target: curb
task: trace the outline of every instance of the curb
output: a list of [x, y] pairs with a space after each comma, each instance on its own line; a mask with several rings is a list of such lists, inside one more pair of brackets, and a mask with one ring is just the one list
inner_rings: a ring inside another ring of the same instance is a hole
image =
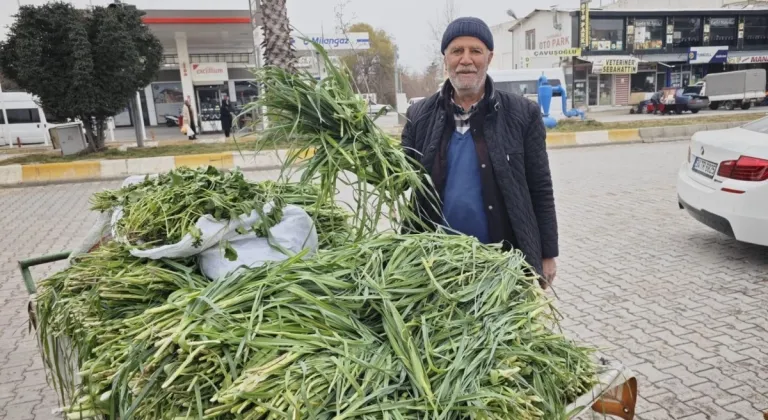
[[[268, 152], [227, 152], [189, 155], [109, 160], [73, 161], [74, 162], [0, 166], [0, 187], [6, 187], [88, 181], [123, 179], [129, 176], [165, 172], [184, 166], [190, 167], [211, 166], [221, 169], [229, 170], [237, 168], [244, 170], [268, 170], [281, 167], [283, 162], [290, 156], [288, 149]], [[310, 151], [297, 159], [302, 160], [310, 158], [314, 153]]]
[[[289, 155], [289, 150], [280, 150], [265, 152], [226, 152], [202, 154], [129, 159], [80, 161], [57, 163], [0, 166], [0, 187], [6, 187], [74, 182], [122, 179], [134, 175], [164, 172], [183, 166], [196, 167], [209, 165], [222, 169], [263, 170], [273, 170], [279, 168]], [[548, 132], [546, 142], [548, 149], [552, 149], [635, 143], [654, 143], [689, 140], [694, 133], [701, 131], [718, 130], [742, 126], [745, 122], [720, 123], [629, 129], [575, 132]], [[298, 158], [302, 160], [311, 157], [313, 152]]]
[[720, 130], [742, 126], [748, 121], [716, 123], [645, 128], [574, 132], [548, 132], [546, 141], [548, 149], [568, 148], [573, 147], [618, 144], [645, 143], [654, 143], [689, 140], [696, 132], [705, 131]]
[[589, 131], [577, 132], [556, 132], [548, 133], [546, 141], [548, 149], [566, 148], [584, 146], [636, 143], [643, 142], [643, 138], [641, 136], [640, 129], [620, 129], [616, 130]]

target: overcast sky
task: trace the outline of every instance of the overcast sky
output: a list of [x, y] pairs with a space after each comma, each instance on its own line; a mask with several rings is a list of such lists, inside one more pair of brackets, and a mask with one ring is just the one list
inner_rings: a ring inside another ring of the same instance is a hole
[[[345, 8], [346, 20], [365, 22], [388, 32], [394, 39], [400, 50], [400, 63], [419, 70], [429, 64], [430, 57], [425, 52], [434, 43], [429, 24], [437, 22], [445, 7], [446, 0], [350, 0]], [[519, 18], [531, 12], [536, 4], [540, 8], [555, 5], [565, 8], [577, 8], [580, 0], [551, 0], [547, 3], [542, 3], [535, 0], [454, 0], [459, 16], [475, 16], [484, 20], [490, 25], [499, 24], [511, 19], [505, 14], [507, 9], [513, 9]], [[326, 32], [336, 27], [334, 13], [334, 8], [341, 0], [288, 0], [289, 16], [292, 24], [304, 32], [319, 31], [321, 24]]]
[[[350, 0], [345, 8], [346, 21], [355, 22], [366, 22], [378, 29], [383, 29], [391, 35], [400, 49], [400, 64], [419, 70], [429, 64], [430, 57], [427, 52], [433, 42], [429, 23], [436, 23], [445, 8], [446, 0]], [[540, 8], [556, 5], [565, 8], [576, 8], [580, 0], [551, 0], [545, 4], [532, 0], [454, 0], [459, 16], [475, 16], [484, 20], [490, 25], [498, 24], [509, 20], [505, 10], [512, 8], [520, 18], [529, 13], [536, 5]], [[326, 33], [333, 32], [336, 27], [335, 8], [346, 0], [288, 0], [289, 16], [292, 25], [305, 34], [323, 31]], [[248, 10], [248, 0], [122, 0], [140, 8], [149, 9], [239, 9]], [[4, 38], [5, 28], [12, 20], [11, 15], [16, 13], [17, 3], [26, 4], [44, 4], [48, 0], [0, 0], [0, 38]], [[66, 0], [78, 7], [109, 4], [112, 0]]]

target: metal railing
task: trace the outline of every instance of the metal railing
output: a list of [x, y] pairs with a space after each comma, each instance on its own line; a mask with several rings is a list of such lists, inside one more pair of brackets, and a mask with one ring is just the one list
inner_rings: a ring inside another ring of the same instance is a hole
[[[194, 63], [209, 63], [224, 62], [234, 64], [255, 64], [255, 56], [251, 53], [207, 53], [205, 54], [190, 54], [190, 61]], [[179, 64], [178, 56], [174, 54], [167, 54], [163, 56], [162, 66], [178, 66]]]

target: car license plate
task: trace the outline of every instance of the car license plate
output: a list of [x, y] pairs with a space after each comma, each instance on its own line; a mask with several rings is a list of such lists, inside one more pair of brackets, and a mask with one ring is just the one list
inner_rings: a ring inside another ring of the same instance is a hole
[[692, 169], [693, 171], [705, 176], [709, 178], [713, 178], [716, 172], [717, 168], [717, 164], [713, 162], [703, 159], [699, 157], [696, 157]]

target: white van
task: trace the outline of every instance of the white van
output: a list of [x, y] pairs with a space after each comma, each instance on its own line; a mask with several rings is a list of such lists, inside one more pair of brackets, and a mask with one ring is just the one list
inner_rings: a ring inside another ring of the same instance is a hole
[[[533, 101], [537, 101], [538, 80], [542, 73], [547, 77], [550, 85], [555, 86], [562, 86], [567, 94], [568, 102], [570, 102], [570, 93], [566, 81], [565, 74], [562, 68], [543, 68], [539, 69], [492, 70], [488, 69], [488, 74], [492, 79], [497, 90], [523, 95]], [[556, 119], [566, 118], [563, 112], [562, 99], [560, 95], [553, 95], [550, 107], [550, 116]], [[566, 108], [571, 108], [567, 103]]]
[[15, 146], [19, 140], [22, 145], [37, 144], [50, 144], [47, 122], [43, 111], [37, 104], [33, 95], [23, 92], [1, 92], [0, 97], [0, 146]]

